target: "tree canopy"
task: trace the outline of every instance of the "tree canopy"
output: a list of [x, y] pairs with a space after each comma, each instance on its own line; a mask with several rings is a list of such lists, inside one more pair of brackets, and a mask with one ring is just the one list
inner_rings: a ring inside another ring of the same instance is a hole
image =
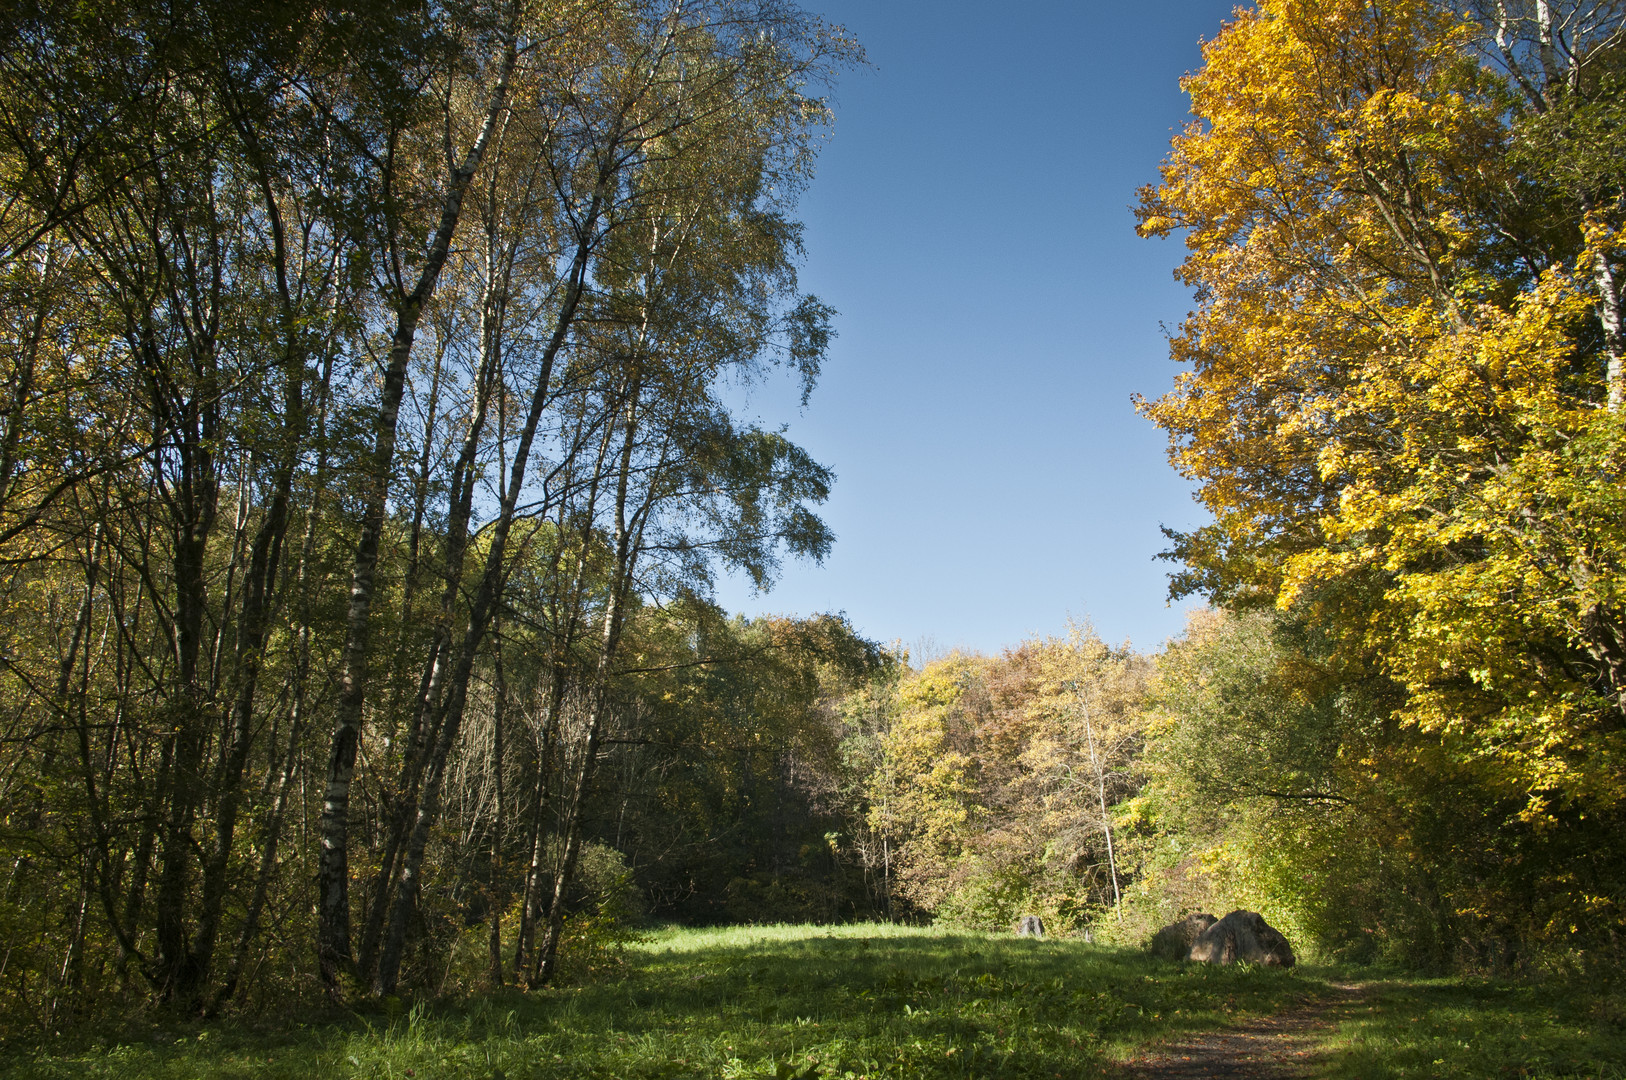
[[[1235, 610], [1275, 607], [1285, 627], [1313, 628], [1320, 687], [1305, 692], [1306, 713], [1272, 717], [1266, 726], [1328, 731], [1311, 718], [1353, 687], [1384, 683], [1363, 726], [1336, 728], [1277, 784], [1318, 759], [1340, 800], [1362, 800], [1392, 785], [1366, 813], [1393, 817], [1394, 839], [1423, 839], [1426, 818], [1451, 819], [1466, 797], [1490, 830], [1470, 827], [1497, 856], [1467, 852], [1442, 833], [1419, 862], [1437, 895], [1438, 938], [1475, 937], [1475, 921], [1511, 941], [1605, 934], [1619, 921], [1620, 846], [1597, 846], [1599, 823], [1621, 820], [1626, 731], [1619, 663], [1622, 630], [1620, 246], [1626, 191], [1605, 159], [1618, 115], [1622, 12], [1611, 3], [1491, 4], [1478, 14], [1427, 2], [1266, 2], [1239, 14], [1204, 50], [1204, 68], [1187, 79], [1195, 121], [1174, 143], [1160, 184], [1141, 193], [1141, 231], [1183, 236], [1189, 252], [1180, 272], [1199, 302], [1172, 345], [1187, 368], [1170, 394], [1140, 406], [1170, 437], [1172, 462], [1196, 483], [1214, 524], [1175, 538], [1176, 592], [1200, 592]], [[1548, 893], [1543, 904], [1516, 898], [1520, 887]], [[1294, 735], [1260, 736], [1260, 751]]]

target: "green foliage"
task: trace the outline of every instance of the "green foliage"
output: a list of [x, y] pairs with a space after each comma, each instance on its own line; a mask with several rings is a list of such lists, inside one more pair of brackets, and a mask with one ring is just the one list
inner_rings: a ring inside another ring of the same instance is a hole
[[1331, 959], [1382, 960], [1417, 966], [1500, 970], [1510, 965], [1571, 967], [1588, 947], [1596, 963], [1614, 962], [1597, 941], [1612, 909], [1600, 902], [1588, 924], [1587, 899], [1617, 895], [1623, 869], [1606, 824], [1575, 820], [1564, 830], [1542, 828], [1523, 817], [1521, 800], [1499, 793], [1483, 772], [1454, 762], [1431, 735], [1394, 719], [1402, 691], [1393, 681], [1337, 659], [1342, 655], [1317, 623], [1271, 612], [1236, 616], [1203, 614], [1160, 659], [1144, 760], [1149, 783], [1121, 809], [1136, 874], [1124, 935], [1135, 941], [1189, 910], [1258, 909], [1304, 953]]
[[626, 727], [618, 731], [605, 758], [589, 818], [598, 838], [624, 852], [651, 917], [699, 922], [835, 921], [867, 917], [880, 905], [859, 853], [848, 839], [859, 814], [844, 786], [839, 701], [883, 671], [891, 661], [840, 617], [731, 619], [704, 603], [691, 600], [662, 609], [646, 609], [629, 627], [620, 689], [628, 706]]
[[945, 926], [985, 932], [1008, 930], [1024, 915], [1037, 914], [1044, 918], [1046, 927], [1055, 933], [1067, 929], [1072, 922], [1061, 915], [1052, 897], [1048, 895], [1035, 867], [1020, 865], [990, 866], [987, 860], [975, 859], [964, 873], [964, 880], [941, 900], [933, 910], [934, 920]]
[[[44, 0], [6, 7], [0, 87], [0, 586], [0, 856], [12, 869], [0, 902], [10, 952], [0, 993], [0, 1033], [47, 1030], [151, 1005], [192, 1014], [304, 1004], [319, 995], [468, 987], [509, 974], [544, 979], [563, 919], [576, 938], [563, 957], [611, 956], [633, 913], [572, 882], [574, 842], [634, 821], [626, 803], [687, 794], [650, 791], [635, 755], [606, 747], [655, 746], [669, 731], [643, 731], [671, 688], [619, 647], [663, 635], [661, 605], [683, 606], [728, 565], [766, 588], [785, 554], [821, 558], [832, 538], [816, 512], [832, 474], [784, 436], [733, 416], [722, 388], [788, 369], [805, 396], [817, 376], [834, 312], [797, 286], [801, 230], [793, 215], [829, 111], [814, 92], [858, 52], [853, 42], [790, 5], [719, 1], [428, 5], [406, 2], [90, 5]], [[819, 737], [820, 663], [835, 669], [866, 648], [847, 627], [740, 628], [742, 651], [798, 655], [733, 679], [719, 722], [683, 751], [693, 765], [745, 732], [775, 736], [751, 751], [790, 816], [811, 802], [805, 783], [772, 775], [796, 754], [823, 776], [833, 739]], [[726, 831], [689, 806], [678, 817], [694, 850]], [[642, 888], [664, 849], [656, 836], [625, 872]], [[781, 827], [762, 848], [820, 850]], [[628, 787], [594, 783], [599, 758], [613, 759]], [[598, 876], [606, 848], [589, 843], [583, 873]]]
[[1124, 809], [1139, 873], [1131, 891], [1131, 926], [1114, 932], [1142, 937], [1189, 911], [1202, 909], [1220, 914], [1241, 906], [1260, 911], [1301, 950], [1346, 956], [1351, 948], [1370, 959], [1370, 911], [1350, 905], [1344, 886], [1373, 880], [1371, 827], [1353, 807], [1351, 776], [1340, 763], [1344, 750], [1358, 747], [1358, 734], [1371, 712], [1351, 712], [1352, 701], [1325, 693], [1325, 675], [1285, 650], [1279, 639], [1279, 619], [1267, 613], [1232, 617], [1204, 614], [1194, 617], [1187, 633], [1159, 658], [1143, 764], [1149, 782]]
[[584, 844], [577, 866], [575, 887], [581, 897], [576, 909], [567, 919], [560, 947], [560, 978], [567, 983], [591, 980], [620, 970], [626, 965], [625, 953], [627, 946], [642, 939], [639, 927], [643, 916], [643, 898], [636, 886], [634, 875], [621, 853], [599, 842], [590, 841]]

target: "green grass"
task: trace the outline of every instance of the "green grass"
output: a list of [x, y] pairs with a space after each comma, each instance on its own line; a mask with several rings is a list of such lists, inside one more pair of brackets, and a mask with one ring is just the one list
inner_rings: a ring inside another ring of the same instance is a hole
[[1626, 1078], [1626, 1027], [1623, 1023], [1621, 988], [1597, 984], [1523, 984], [1481, 979], [1412, 979], [1371, 983], [1364, 1002], [1341, 1025], [1328, 1046], [1336, 1052], [1337, 1077], [1429, 1078], [1570, 1077]]
[[[689, 1078], [1032, 1077], [1041, 1080], [1109, 1075], [1114, 1062], [1147, 1043], [1235, 1024], [1325, 995], [1332, 972], [1229, 969], [1158, 962], [1136, 951], [1065, 940], [1043, 941], [867, 925], [660, 931], [629, 950], [621, 975], [588, 985], [533, 994], [497, 993], [460, 1003], [423, 1003], [310, 1023], [253, 1025], [243, 1022], [142, 1028], [78, 1045], [14, 1050], [0, 1058], [0, 1074], [20, 1080], [126, 1078], [506, 1078]], [[1475, 1071], [1484, 1055], [1452, 1049], [1452, 1040], [1472, 1046], [1494, 1027], [1497, 1046], [1517, 1044], [1542, 1075], [1617, 1075], [1621, 1046], [1617, 1015], [1563, 1011], [1551, 998], [1489, 984], [1392, 981], [1371, 996], [1376, 1011], [1355, 1013], [1338, 1032], [1341, 1076], [1520, 1075]], [[1499, 1049], [1491, 1056], [1499, 1068], [1516, 1060]], [[1599, 1070], [1577, 1073], [1569, 1066], [1590, 1062]]]

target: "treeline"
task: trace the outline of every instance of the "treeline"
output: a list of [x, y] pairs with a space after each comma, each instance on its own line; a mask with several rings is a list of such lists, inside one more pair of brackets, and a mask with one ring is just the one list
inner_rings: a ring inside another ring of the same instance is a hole
[[[536, 984], [553, 977], [597, 768], [643, 769], [632, 747], [658, 741], [657, 672], [712, 659], [693, 645], [716, 615], [697, 599], [721, 566], [766, 584], [783, 554], [820, 557], [831, 539], [816, 513], [832, 476], [782, 435], [733, 417], [727, 395], [779, 368], [813, 388], [832, 312], [796, 287], [800, 228], [791, 215], [829, 114], [818, 92], [857, 49], [839, 32], [775, 0], [531, 0], [77, 4], [30, 0], [0, 13], [0, 339], [5, 368], [0, 460], [1, 1011], [7, 1030], [50, 1029], [141, 999], [205, 1014], [231, 1005], [438, 984], [448, 921], [490, 916], [490, 977]], [[807, 624], [788, 645], [771, 626], [735, 631], [742, 656], [814, 646], [869, 658], [842, 625]], [[720, 745], [745, 741], [727, 715], [703, 728]]]
[[1194, 117], [1139, 203], [1142, 232], [1183, 238], [1197, 305], [1171, 343], [1185, 369], [1171, 393], [1140, 408], [1170, 436], [1172, 462], [1195, 483], [1213, 524], [1171, 537], [1175, 592], [1213, 605], [1156, 658], [1138, 659], [1089, 640], [1029, 643], [998, 658], [951, 658], [902, 677], [870, 789], [870, 820], [888, 827], [897, 894], [938, 917], [992, 929], [1027, 910], [1133, 942], [1187, 910], [1247, 906], [1264, 911], [1304, 949], [1325, 956], [1479, 970], [1554, 966], [1619, 971], [1626, 939], [1626, 346], [1622, 307], [1626, 254], [1626, 6], [1610, 0], [1508, 0], [1453, 6], [1425, 0], [1268, 0], [1234, 14], [1185, 83]]
[[830, 333], [830, 310], [798, 290], [795, 204], [829, 113], [817, 92], [858, 52], [841, 33], [776, 0], [484, 0], [449, 6], [387, 0], [342, 6], [136, 2], [114, 5], [30, 2], [0, 12], [0, 347], [6, 367], [0, 468], [0, 1030], [48, 1032], [145, 1004], [189, 1013], [556, 979], [641, 917], [698, 921], [925, 919], [990, 930], [1037, 912], [1053, 927], [1135, 940], [1189, 908], [1257, 907], [1313, 954], [1450, 967], [1619, 964], [1626, 917], [1626, 685], [1622, 273], [1626, 268], [1626, 7], [1605, 0], [1501, 1], [1468, 13], [1419, 0], [1269, 0], [1226, 25], [1187, 84], [1196, 118], [1141, 201], [1144, 232], [1184, 235], [1198, 305], [1173, 343], [1189, 370], [1165, 398], [1144, 404], [1215, 520], [1174, 540], [1177, 591], [1213, 605], [1157, 657], [1105, 645], [1090, 632], [912, 667], [834, 618], [731, 620], [704, 599], [722, 567], [767, 584], [785, 555], [820, 557], [831, 538], [815, 512], [832, 476], [795, 445], [730, 413], [739, 390], [781, 368], [811, 391]]

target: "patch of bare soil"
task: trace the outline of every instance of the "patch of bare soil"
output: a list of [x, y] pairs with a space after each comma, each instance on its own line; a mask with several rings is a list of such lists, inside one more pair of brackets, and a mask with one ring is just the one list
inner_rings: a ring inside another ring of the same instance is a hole
[[1363, 986], [1335, 984], [1332, 996], [1323, 996], [1285, 1013], [1252, 1020], [1233, 1028], [1190, 1035], [1179, 1041], [1160, 1044], [1125, 1062], [1118, 1073], [1119, 1080], [1141, 1080], [1145, 1078], [1221, 1078], [1228, 1080], [1305, 1080], [1322, 1075], [1331, 1058], [1321, 1045], [1327, 1035], [1364, 1000]]

